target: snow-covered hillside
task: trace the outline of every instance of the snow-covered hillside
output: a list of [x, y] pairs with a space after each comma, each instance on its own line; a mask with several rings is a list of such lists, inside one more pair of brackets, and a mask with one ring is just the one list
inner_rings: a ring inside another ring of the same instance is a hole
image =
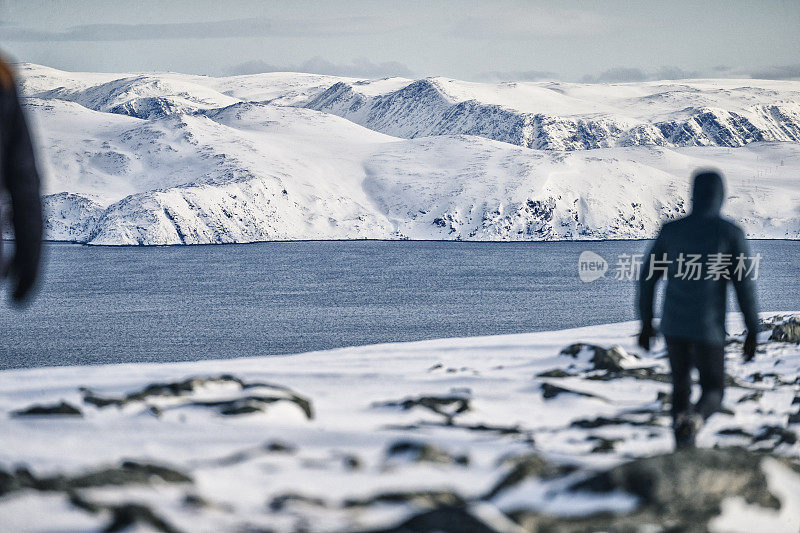
[[[728, 381], [723, 412], [713, 415], [698, 436], [699, 449], [673, 453], [668, 366], [661, 341], [647, 354], [634, 345], [635, 322], [560, 331], [379, 345], [289, 356], [183, 363], [25, 369], [0, 372], [0, 528], [4, 531], [163, 531], [167, 532], [314, 531], [471, 531], [491, 533], [613, 531], [797, 532], [800, 527], [799, 348], [796, 343], [771, 340], [778, 328], [760, 333], [761, 346], [754, 362], [741, 363], [741, 334], [730, 338], [726, 348]], [[732, 314], [728, 330], [739, 334], [744, 325]]]
[[218, 78], [171, 73], [119, 74], [70, 73], [28, 63], [19, 68], [28, 111], [36, 124], [45, 179], [48, 238], [97, 244], [172, 244], [243, 242], [266, 240], [378, 238], [509, 240], [535, 240], [651, 237], [663, 220], [683, 215], [688, 208], [688, 175], [699, 166], [715, 166], [727, 173], [729, 188], [728, 212], [754, 237], [800, 239], [800, 83], [753, 80], [704, 80], [606, 85], [547, 83], [477, 84], [439, 78], [362, 80], [296, 73], [276, 73]]

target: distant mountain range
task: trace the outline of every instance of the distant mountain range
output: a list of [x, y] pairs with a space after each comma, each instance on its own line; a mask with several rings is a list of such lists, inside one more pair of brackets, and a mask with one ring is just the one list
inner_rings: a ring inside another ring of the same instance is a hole
[[298, 239], [400, 239], [543, 240], [651, 237], [663, 220], [683, 215], [688, 209], [688, 178], [694, 167], [713, 166], [723, 170], [729, 181], [727, 213], [745, 226], [750, 237], [800, 239], [800, 82], [720, 79], [608, 84], [533, 82], [486, 84], [440, 78], [363, 80], [297, 73], [273, 73], [219, 78], [171, 73], [119, 74], [71, 73], [31, 64], [19, 65], [26, 107], [37, 126], [41, 165], [45, 174], [47, 231], [48, 238], [95, 244], [186, 244]]

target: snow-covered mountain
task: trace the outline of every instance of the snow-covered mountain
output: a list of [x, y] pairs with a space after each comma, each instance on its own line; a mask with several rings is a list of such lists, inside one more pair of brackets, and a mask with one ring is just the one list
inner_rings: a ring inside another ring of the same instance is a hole
[[28, 63], [19, 67], [27, 110], [36, 124], [45, 178], [48, 238], [99, 244], [160, 244], [246, 242], [263, 240], [379, 238], [510, 240], [637, 238], [652, 236], [661, 221], [684, 214], [688, 208], [688, 176], [695, 167], [714, 166], [723, 169], [729, 180], [728, 212], [754, 237], [800, 238], [800, 82], [749, 80], [702, 80], [604, 85], [554, 83], [479, 84], [439, 78], [363, 80], [297, 73], [275, 73], [217, 78], [169, 73], [126, 74], [70, 73]]
[[800, 141], [800, 84], [793, 82], [758, 82], [735, 80], [700, 80], [686, 83], [656, 82], [633, 84], [568, 84], [559, 82], [482, 84], [442, 78], [429, 78], [411, 83], [391, 92], [362, 91], [358, 83], [339, 82], [309, 102], [307, 107], [339, 115], [375, 130], [406, 138], [434, 135], [462, 134], [477, 135], [531, 148], [547, 150], [572, 150], [630, 146], [710, 146], [737, 147], [760, 141]]

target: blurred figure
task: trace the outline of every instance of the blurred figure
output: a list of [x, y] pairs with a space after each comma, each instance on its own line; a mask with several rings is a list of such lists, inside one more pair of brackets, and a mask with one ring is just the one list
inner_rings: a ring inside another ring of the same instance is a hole
[[[25, 303], [31, 293], [36, 281], [40, 260], [43, 222], [40, 194], [40, 183], [28, 128], [20, 103], [15, 78], [11, 66], [0, 57], [0, 187], [7, 192], [10, 199], [12, 214], [11, 219], [15, 240], [13, 257], [8, 262], [1, 254], [0, 277], [9, 277], [12, 291], [12, 301], [18, 305]], [[5, 227], [5, 223], [0, 218], [0, 227]]]
[[[638, 341], [642, 348], [649, 350], [651, 340], [657, 333], [652, 323], [654, 290], [657, 282], [662, 276], [667, 278], [663, 310], [660, 328], [665, 338], [672, 375], [673, 394], [672, 411], [676, 448], [693, 447], [695, 436], [706, 418], [720, 409], [725, 381], [724, 365], [726, 333], [725, 324], [728, 282], [733, 282], [739, 306], [744, 316], [747, 332], [743, 347], [745, 361], [751, 361], [755, 354], [758, 325], [757, 308], [753, 280], [757, 275], [758, 260], [750, 257], [743, 229], [719, 215], [725, 197], [723, 177], [713, 170], [695, 174], [693, 185], [692, 212], [686, 217], [664, 224], [643, 263], [639, 284], [638, 306], [642, 326]], [[690, 403], [692, 367], [698, 370], [702, 396], [694, 407]], [[752, 269], [754, 260], [756, 270], [754, 275]]]

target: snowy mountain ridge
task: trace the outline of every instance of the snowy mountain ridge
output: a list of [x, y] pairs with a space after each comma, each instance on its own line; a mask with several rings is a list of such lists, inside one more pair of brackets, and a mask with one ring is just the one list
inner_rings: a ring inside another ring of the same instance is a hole
[[374, 238], [383, 239], [546, 240], [651, 237], [663, 220], [683, 215], [688, 207], [688, 176], [695, 167], [715, 166], [724, 170], [729, 182], [728, 210], [753, 238], [800, 238], [800, 181], [800, 82], [753, 80], [695, 80], [625, 84], [512, 83], [480, 84], [442, 78], [364, 80], [307, 74], [277, 73], [219, 78], [171, 73], [114, 74], [74, 73], [28, 64], [19, 67], [27, 109], [37, 127], [44, 179], [48, 238], [96, 244], [197, 244], [269, 240]]

